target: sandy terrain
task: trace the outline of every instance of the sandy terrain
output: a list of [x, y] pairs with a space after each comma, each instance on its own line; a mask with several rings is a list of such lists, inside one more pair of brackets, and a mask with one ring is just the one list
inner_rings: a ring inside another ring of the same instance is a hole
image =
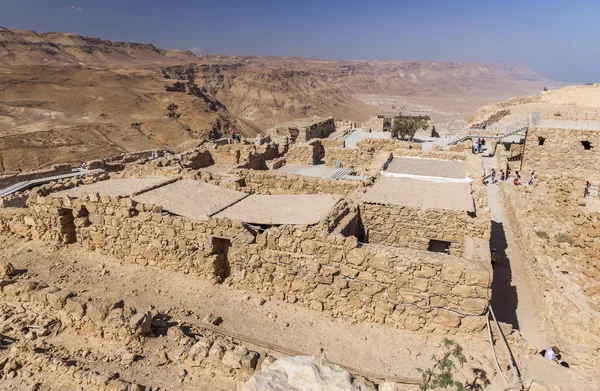
[[386, 204], [423, 208], [473, 211], [474, 209], [470, 183], [443, 183], [424, 180], [402, 178], [380, 177], [370, 189], [361, 197], [361, 201], [369, 203]]
[[204, 183], [189, 179], [183, 179], [173, 183], [133, 197], [134, 201], [146, 204], [154, 205], [158, 205], [171, 213], [193, 219], [205, 219], [213, 215], [248, 196], [248, 194], [206, 183]]
[[[195, 321], [210, 313], [223, 318], [220, 328], [314, 355], [323, 354], [332, 361], [380, 374], [419, 378], [418, 367], [427, 368], [432, 354], [439, 351], [443, 336], [432, 335], [426, 336], [377, 324], [352, 324], [294, 304], [272, 300], [263, 304], [255, 294], [234, 290], [224, 285], [212, 285], [207, 281], [192, 276], [135, 264], [123, 264], [110, 257], [82, 251], [75, 246], [49, 249], [40, 243], [18, 241], [0, 236], [0, 242], [5, 250], [0, 257], [0, 262], [8, 259], [29, 278], [94, 297], [112, 297], [126, 300], [126, 305], [144, 308], [151, 305], [177, 319]], [[165, 338], [148, 339], [145, 350], [147, 357], [128, 366], [122, 366], [119, 356], [124, 347], [120, 344], [81, 335], [67, 333], [52, 337], [49, 341], [60, 347], [66, 347], [71, 357], [104, 373], [118, 373], [124, 380], [135, 380], [143, 384], [166, 389], [189, 390], [205, 389], [218, 390], [235, 390], [237, 385], [222, 372], [196, 368], [184, 378], [179, 377], [183, 367], [159, 364], [160, 352], [170, 345]], [[563, 390], [591, 390], [595, 380], [575, 369], [568, 370], [546, 361], [538, 355], [524, 355], [515, 350], [517, 361], [528, 385], [533, 378]], [[492, 383], [487, 390], [504, 390], [504, 383], [495, 373], [486, 334], [451, 337], [463, 346], [468, 359], [464, 372], [469, 373], [472, 366], [484, 369]], [[49, 384], [47, 371], [40, 380], [48, 390], [75, 389], [72, 384]], [[0, 390], [19, 389], [14, 382], [0, 383]], [[13, 381], [23, 381], [22, 376]]]
[[463, 161], [445, 161], [429, 159], [418, 159], [394, 157], [385, 172], [393, 173], [441, 177], [447, 178], [462, 179], [466, 178], [466, 163]]
[[234, 220], [240, 220], [247, 223], [256, 224], [274, 225], [293, 224], [315, 224], [326, 217], [327, 213], [331, 210], [338, 200], [335, 196], [329, 195], [251, 195], [221, 212], [216, 215], [216, 217], [225, 217]]

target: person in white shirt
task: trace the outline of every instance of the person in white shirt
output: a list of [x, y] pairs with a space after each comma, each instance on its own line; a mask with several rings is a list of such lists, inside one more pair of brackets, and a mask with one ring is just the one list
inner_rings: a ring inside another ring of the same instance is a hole
[[544, 354], [544, 358], [548, 360], [557, 361], [557, 354], [561, 353], [560, 352], [560, 350], [556, 347], [551, 347], [547, 349], [546, 350]]

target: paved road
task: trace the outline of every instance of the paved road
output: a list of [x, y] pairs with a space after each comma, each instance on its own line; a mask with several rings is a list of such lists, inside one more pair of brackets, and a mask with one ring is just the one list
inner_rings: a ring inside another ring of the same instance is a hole
[[[492, 231], [490, 243], [492, 248], [496, 248], [498, 255], [498, 261], [494, 270], [494, 280], [492, 286], [492, 295], [491, 304], [499, 321], [510, 323], [532, 344], [540, 350], [549, 347], [548, 343], [541, 329], [537, 312], [529, 286], [525, 277], [525, 270], [512, 231], [505, 213], [499, 190], [497, 185], [489, 184], [487, 188], [488, 203], [491, 211]], [[487, 174], [491, 170], [493, 163], [493, 158], [483, 158]]]

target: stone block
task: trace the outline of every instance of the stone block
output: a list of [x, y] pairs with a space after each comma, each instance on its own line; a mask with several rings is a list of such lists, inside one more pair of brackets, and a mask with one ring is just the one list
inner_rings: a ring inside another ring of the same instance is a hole
[[90, 320], [99, 325], [106, 317], [111, 309], [116, 308], [119, 306], [122, 306], [122, 302], [116, 302], [109, 300], [105, 300], [97, 299], [87, 303], [87, 309], [86, 313]]
[[475, 285], [479, 286], [486, 287], [490, 286], [491, 277], [489, 272], [486, 270], [474, 270], [470, 269], [465, 272], [465, 283], [468, 285]]
[[415, 271], [414, 274], [417, 277], [429, 278], [434, 276], [438, 273], [434, 267], [426, 266], [421, 266], [420, 270]]
[[410, 281], [410, 287], [411, 287], [418, 291], [423, 292], [427, 291], [429, 284], [429, 280], [424, 278], [415, 278]]
[[487, 308], [488, 301], [484, 299], [480, 299], [466, 298], [460, 303], [459, 310], [471, 314], [483, 314]]
[[365, 253], [362, 249], [354, 248], [347, 253], [346, 256], [348, 263], [358, 266], [363, 264], [365, 260]]
[[225, 354], [226, 349], [224, 345], [219, 341], [216, 341], [210, 349], [208, 355], [209, 358], [216, 361], [217, 360], [222, 360]]
[[312, 289], [309, 283], [301, 280], [296, 279], [292, 282], [291, 289], [294, 292], [310, 292]]
[[459, 282], [465, 268], [461, 265], [456, 263], [447, 263], [442, 267], [441, 278], [444, 280], [455, 284]]
[[56, 309], [62, 309], [65, 305], [67, 298], [71, 297], [73, 295], [72, 292], [65, 290], [58, 290], [60, 291], [52, 292], [47, 294], [47, 300], [50, 306]]
[[235, 349], [226, 351], [222, 359], [222, 363], [227, 367], [235, 369], [242, 369], [242, 362], [245, 356], [248, 352], [247, 348], [241, 347], [236, 347]]
[[69, 314], [73, 315], [76, 319], [80, 319], [84, 316], [85, 312], [86, 305], [85, 301], [78, 298], [67, 298], [64, 309]]
[[448, 285], [446, 283], [440, 282], [432, 282], [430, 285], [430, 289], [433, 293], [445, 296], [448, 295], [450, 289]]
[[459, 326], [461, 321], [459, 315], [453, 312], [445, 310], [439, 310], [437, 315], [435, 318], [435, 322], [441, 325], [451, 328], [455, 328]]
[[256, 368], [259, 357], [258, 353], [254, 351], [250, 351], [242, 358], [241, 363], [242, 370], [243, 369], [249, 371], [254, 371]]

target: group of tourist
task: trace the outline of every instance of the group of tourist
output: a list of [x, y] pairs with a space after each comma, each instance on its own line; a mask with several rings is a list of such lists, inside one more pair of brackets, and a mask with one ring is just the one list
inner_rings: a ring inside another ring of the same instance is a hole
[[483, 151], [483, 147], [485, 144], [485, 139], [477, 138], [477, 139], [473, 145], [473, 153], [480, 153]]
[[[498, 181], [503, 182], [509, 179], [509, 174], [508, 170], [505, 174], [504, 170], [500, 170], [499, 180], [496, 179], [497, 173], [496, 169], [492, 168], [490, 176], [491, 178], [491, 183], [494, 184], [498, 183]], [[513, 185], [517, 186], [521, 185], [521, 176], [519, 171], [515, 171], [515, 176], [513, 180]], [[528, 186], [532, 186], [536, 177], [535, 175], [535, 171], [532, 171], [529, 182], [528, 181]], [[485, 171], [482, 180], [483, 185], [488, 185], [487, 176]]]

